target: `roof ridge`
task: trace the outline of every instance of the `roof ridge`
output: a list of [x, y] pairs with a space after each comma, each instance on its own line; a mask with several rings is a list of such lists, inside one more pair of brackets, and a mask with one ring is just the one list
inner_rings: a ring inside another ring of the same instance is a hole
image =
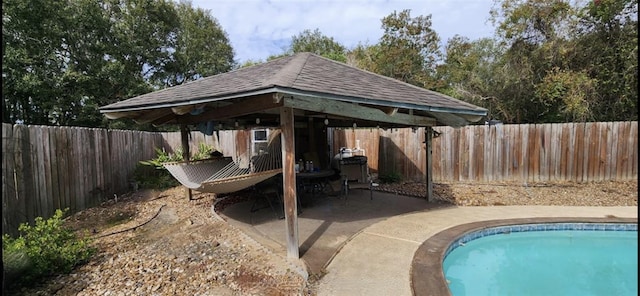
[[275, 74], [269, 82], [269, 84], [277, 86], [288, 87], [293, 86], [295, 82], [298, 78], [311, 54], [307, 52], [303, 52], [292, 56], [290, 61]]

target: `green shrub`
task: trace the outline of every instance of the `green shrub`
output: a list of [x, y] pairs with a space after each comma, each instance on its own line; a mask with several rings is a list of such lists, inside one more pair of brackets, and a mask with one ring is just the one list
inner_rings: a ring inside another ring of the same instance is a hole
[[[182, 150], [178, 149], [173, 153], [168, 153], [163, 149], [156, 148], [156, 158], [145, 161], [140, 161], [134, 172], [134, 179], [142, 188], [155, 189], [159, 189], [161, 190], [180, 185], [178, 181], [174, 179], [168, 171], [164, 168], [163, 164], [167, 162], [174, 162], [183, 161]], [[201, 143], [200, 142], [198, 151], [190, 158], [193, 160], [199, 160], [208, 159], [215, 150], [212, 146]]]
[[402, 180], [402, 175], [399, 173], [395, 171], [392, 172], [383, 174], [382, 173], [379, 178], [382, 183], [394, 183], [398, 182]]
[[62, 218], [67, 209], [63, 212], [59, 208], [52, 217], [46, 220], [41, 217], [35, 218], [35, 225], [31, 226], [27, 223], [21, 223], [18, 229], [20, 234], [17, 238], [13, 238], [8, 235], [3, 235], [3, 264], [5, 275], [5, 280], [12, 279], [6, 282], [14, 286], [22, 286], [31, 285], [40, 280], [49, 276], [62, 273], [68, 273], [75, 267], [88, 261], [96, 250], [90, 246], [91, 239], [87, 237], [80, 238], [69, 228], [64, 227]]

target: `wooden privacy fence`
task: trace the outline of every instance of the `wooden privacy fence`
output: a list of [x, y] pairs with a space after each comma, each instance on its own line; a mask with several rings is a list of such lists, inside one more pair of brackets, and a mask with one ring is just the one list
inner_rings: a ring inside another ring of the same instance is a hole
[[[637, 178], [638, 160], [638, 122], [617, 122], [503, 125], [476, 125], [459, 128], [443, 127], [434, 127], [437, 136], [432, 141], [432, 173], [434, 182], [451, 181], [513, 181], [524, 182], [569, 181], [582, 182], [608, 180], [625, 180]], [[423, 181], [426, 170], [426, 161], [424, 128], [413, 129], [380, 130], [376, 129], [343, 129], [334, 131], [334, 154], [341, 147], [353, 148], [358, 140], [368, 159], [370, 169], [380, 175], [398, 173], [406, 179]]]
[[[3, 233], [15, 233], [20, 222], [33, 222], [35, 217], [51, 217], [56, 209], [70, 208], [73, 213], [130, 190], [130, 181], [138, 161], [156, 158], [155, 148], [165, 148], [170, 152], [181, 146], [180, 132], [163, 133], [67, 127], [31, 126], [3, 124], [3, 154], [2, 195]], [[432, 173], [434, 182], [453, 181], [517, 181], [522, 182], [624, 180], [637, 178], [638, 158], [638, 122], [572, 123], [561, 124], [487, 125], [469, 126], [461, 128], [435, 127], [437, 134], [432, 143]], [[426, 161], [424, 128], [387, 130], [373, 129], [333, 129], [331, 155], [337, 154], [340, 147], [355, 148], [358, 142], [367, 157], [371, 171], [380, 175], [398, 173], [408, 180], [424, 181]], [[226, 156], [234, 157], [248, 150], [252, 133], [245, 131], [222, 131], [219, 137], [206, 136], [194, 130], [191, 134], [190, 149], [194, 154], [200, 143], [212, 145]]]
[[14, 125], [2, 123], [2, 150], [3, 156], [2, 195], [3, 233], [15, 233], [19, 224], [23, 222], [33, 222], [35, 217], [51, 217], [56, 209], [69, 208], [72, 213], [95, 205], [118, 194], [124, 193], [130, 190], [130, 179], [138, 161], [150, 159], [156, 156], [154, 148], [164, 146], [162, 134], [144, 132], [87, 128]]

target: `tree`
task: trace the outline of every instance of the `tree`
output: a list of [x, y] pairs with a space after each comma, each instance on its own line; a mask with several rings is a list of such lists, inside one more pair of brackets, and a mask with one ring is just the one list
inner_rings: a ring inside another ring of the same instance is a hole
[[437, 67], [437, 78], [446, 82], [446, 86], [440, 89], [441, 92], [488, 109], [488, 118], [507, 121], [507, 115], [502, 113], [507, 109], [496, 97], [496, 89], [502, 88], [498, 82], [502, 80], [500, 63], [505, 50], [498, 42], [491, 38], [484, 38], [472, 41], [465, 37], [457, 35], [447, 42], [445, 62]]
[[442, 56], [439, 47], [439, 37], [436, 32], [431, 29], [431, 15], [412, 18], [408, 9], [400, 12], [395, 11], [381, 20], [384, 33], [376, 45], [366, 45], [360, 44], [349, 52], [349, 63], [370, 71], [422, 87], [430, 89], [436, 89], [442, 86], [435, 78], [436, 67]]
[[576, 40], [577, 53], [572, 60], [575, 68], [586, 71], [587, 75], [596, 81], [593, 107], [596, 120], [604, 121], [625, 120], [638, 120], [638, 114], [637, 104], [638, 98], [638, 8], [637, 1], [627, 0], [601, 0], [591, 2], [580, 10], [580, 23]]
[[168, 87], [199, 79], [199, 78], [222, 73], [230, 71], [235, 65], [233, 49], [230, 44], [226, 32], [222, 30], [217, 20], [211, 16], [211, 11], [192, 7], [191, 2], [183, 1], [177, 5], [177, 15], [180, 23], [178, 28], [175, 42], [170, 60], [162, 69], [154, 74], [153, 79], [157, 86]]
[[192, 8], [190, 2], [177, 3], [167, 0], [71, 0], [53, 1], [31, 0], [10, 0], [3, 3], [3, 121], [14, 123], [88, 126], [93, 127], [118, 125], [118, 121], [108, 121], [98, 111], [98, 107], [164, 87], [231, 70], [233, 63], [233, 52], [226, 36], [217, 23], [206, 11]]
[[509, 101], [511, 117], [518, 122], [594, 121], [637, 120], [637, 0], [603, 0], [570, 2], [566, 1], [522, 0], [504, 0], [500, 6], [492, 11], [493, 20], [498, 22], [498, 34], [509, 47], [504, 57], [504, 72], [508, 73], [502, 84], [508, 87], [499, 92], [502, 101]]
[[310, 52], [334, 60], [342, 62], [346, 62], [346, 55], [345, 57], [346, 48], [332, 38], [324, 35], [316, 28], [313, 32], [307, 29], [297, 35], [291, 37], [292, 38], [290, 49], [291, 53]]

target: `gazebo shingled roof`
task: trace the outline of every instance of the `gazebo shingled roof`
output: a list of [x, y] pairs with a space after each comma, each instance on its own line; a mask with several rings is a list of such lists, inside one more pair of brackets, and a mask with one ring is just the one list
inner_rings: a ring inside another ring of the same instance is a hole
[[[100, 111], [110, 118], [129, 117], [141, 122], [150, 122], [155, 124], [172, 123], [195, 123], [213, 120], [249, 121], [261, 116], [264, 123], [268, 123], [269, 114], [274, 114], [274, 108], [288, 104], [286, 98], [291, 106], [299, 110], [306, 110], [305, 116], [324, 116], [332, 119], [334, 123], [357, 121], [359, 126], [394, 126], [398, 127], [444, 125], [457, 127], [479, 120], [486, 115], [487, 110], [466, 102], [435, 92], [309, 53], [299, 53], [261, 64], [216, 75], [142, 95], [101, 107]], [[229, 108], [232, 104], [251, 106], [248, 113]], [[224, 107], [233, 112], [203, 112]], [[257, 107], [255, 103], [265, 101], [264, 107]], [[339, 111], [349, 109], [346, 115]], [[304, 101], [300, 105], [294, 101]]]

